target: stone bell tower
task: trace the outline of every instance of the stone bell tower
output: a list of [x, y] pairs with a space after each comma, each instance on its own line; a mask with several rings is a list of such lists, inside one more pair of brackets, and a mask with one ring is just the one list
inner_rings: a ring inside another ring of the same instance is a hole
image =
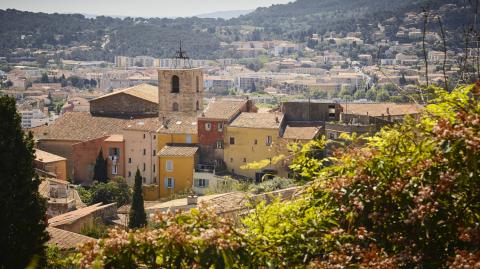
[[176, 54], [174, 68], [166, 69], [159, 69], [158, 71], [159, 111], [160, 117], [165, 116], [172, 113], [176, 113], [180, 112], [195, 115], [203, 110], [203, 95], [204, 91], [203, 72], [202, 68], [192, 68], [190, 61], [185, 52], [183, 51], [180, 42], [180, 49]]

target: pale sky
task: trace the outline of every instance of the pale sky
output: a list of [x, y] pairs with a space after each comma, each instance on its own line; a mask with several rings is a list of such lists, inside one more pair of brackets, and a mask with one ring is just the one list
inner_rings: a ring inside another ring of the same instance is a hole
[[218, 11], [233, 10], [245, 10], [254, 9], [261, 6], [269, 6], [273, 4], [281, 4], [290, 2], [294, 0], [127, 0], [28, 0], [0, 0], [0, 9], [4, 9], [11, 8], [28, 11], [52, 13], [77, 13], [97, 15], [131, 16], [142, 17], [180, 17], [196, 15]]

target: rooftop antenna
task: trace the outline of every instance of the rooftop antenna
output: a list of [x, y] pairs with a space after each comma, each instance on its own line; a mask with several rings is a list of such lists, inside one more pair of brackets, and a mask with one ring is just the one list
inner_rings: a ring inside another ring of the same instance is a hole
[[180, 39], [179, 48], [179, 49], [176, 53], [174, 59], [175, 57], [175, 64], [174, 62], [175, 68], [179, 67], [179, 64], [183, 65], [180, 67], [184, 67], [187, 65], [184, 63], [188, 63], [188, 67], [191, 68], [192, 68], [191, 63], [188, 56], [187, 55], [186, 50], [185, 52], [182, 48], [182, 42]]

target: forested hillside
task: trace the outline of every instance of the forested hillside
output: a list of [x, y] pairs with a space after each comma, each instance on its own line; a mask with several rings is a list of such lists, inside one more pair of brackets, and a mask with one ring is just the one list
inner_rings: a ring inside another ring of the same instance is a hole
[[[56, 49], [81, 45], [89, 46], [89, 51], [76, 51], [59, 57], [81, 60], [112, 60], [115, 55], [125, 55], [130, 56], [147, 55], [157, 57], [171, 57], [178, 45], [178, 41], [182, 39], [191, 57], [198, 58], [215, 58], [231, 56], [228, 51], [220, 49], [220, 41], [230, 42], [236, 40], [286, 39], [303, 42], [313, 33], [323, 34], [329, 31], [345, 34], [354, 31], [361, 31], [363, 39], [369, 42], [372, 33], [380, 23], [387, 27], [386, 32], [387, 36], [394, 39], [396, 31], [408, 12], [420, 13], [424, 7], [438, 13], [440, 8], [446, 4], [456, 4], [457, 8], [445, 8], [440, 14], [444, 20], [446, 30], [452, 33], [461, 34], [463, 26], [469, 24], [470, 17], [474, 17], [467, 1], [441, 0], [424, 1], [418, 0], [392, 1], [388, 0], [298, 0], [289, 4], [260, 8], [249, 14], [230, 20], [198, 18], [178, 18], [174, 19], [162, 18], [127, 18], [123, 19], [106, 17], [87, 18], [79, 14], [52, 14], [25, 12], [14, 10], [0, 10], [0, 56], [7, 56], [16, 48]], [[429, 30], [438, 30], [438, 24], [430, 21]], [[411, 26], [419, 28], [421, 23], [417, 21]], [[452, 40], [462, 40], [452, 36]]]

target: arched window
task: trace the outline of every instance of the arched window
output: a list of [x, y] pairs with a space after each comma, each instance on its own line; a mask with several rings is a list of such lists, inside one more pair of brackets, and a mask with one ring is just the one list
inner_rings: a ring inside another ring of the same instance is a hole
[[174, 102], [172, 108], [173, 111], [179, 111], [179, 107], [178, 103]]
[[196, 109], [197, 111], [200, 110], [199, 101], [196, 101]]
[[197, 75], [196, 80], [196, 92], [199, 92], [199, 85], [200, 87], [199, 82], [199, 78]]
[[173, 77], [172, 75], [172, 86], [171, 93], [179, 93], [180, 89], [180, 80], [178, 76], [174, 75]]

